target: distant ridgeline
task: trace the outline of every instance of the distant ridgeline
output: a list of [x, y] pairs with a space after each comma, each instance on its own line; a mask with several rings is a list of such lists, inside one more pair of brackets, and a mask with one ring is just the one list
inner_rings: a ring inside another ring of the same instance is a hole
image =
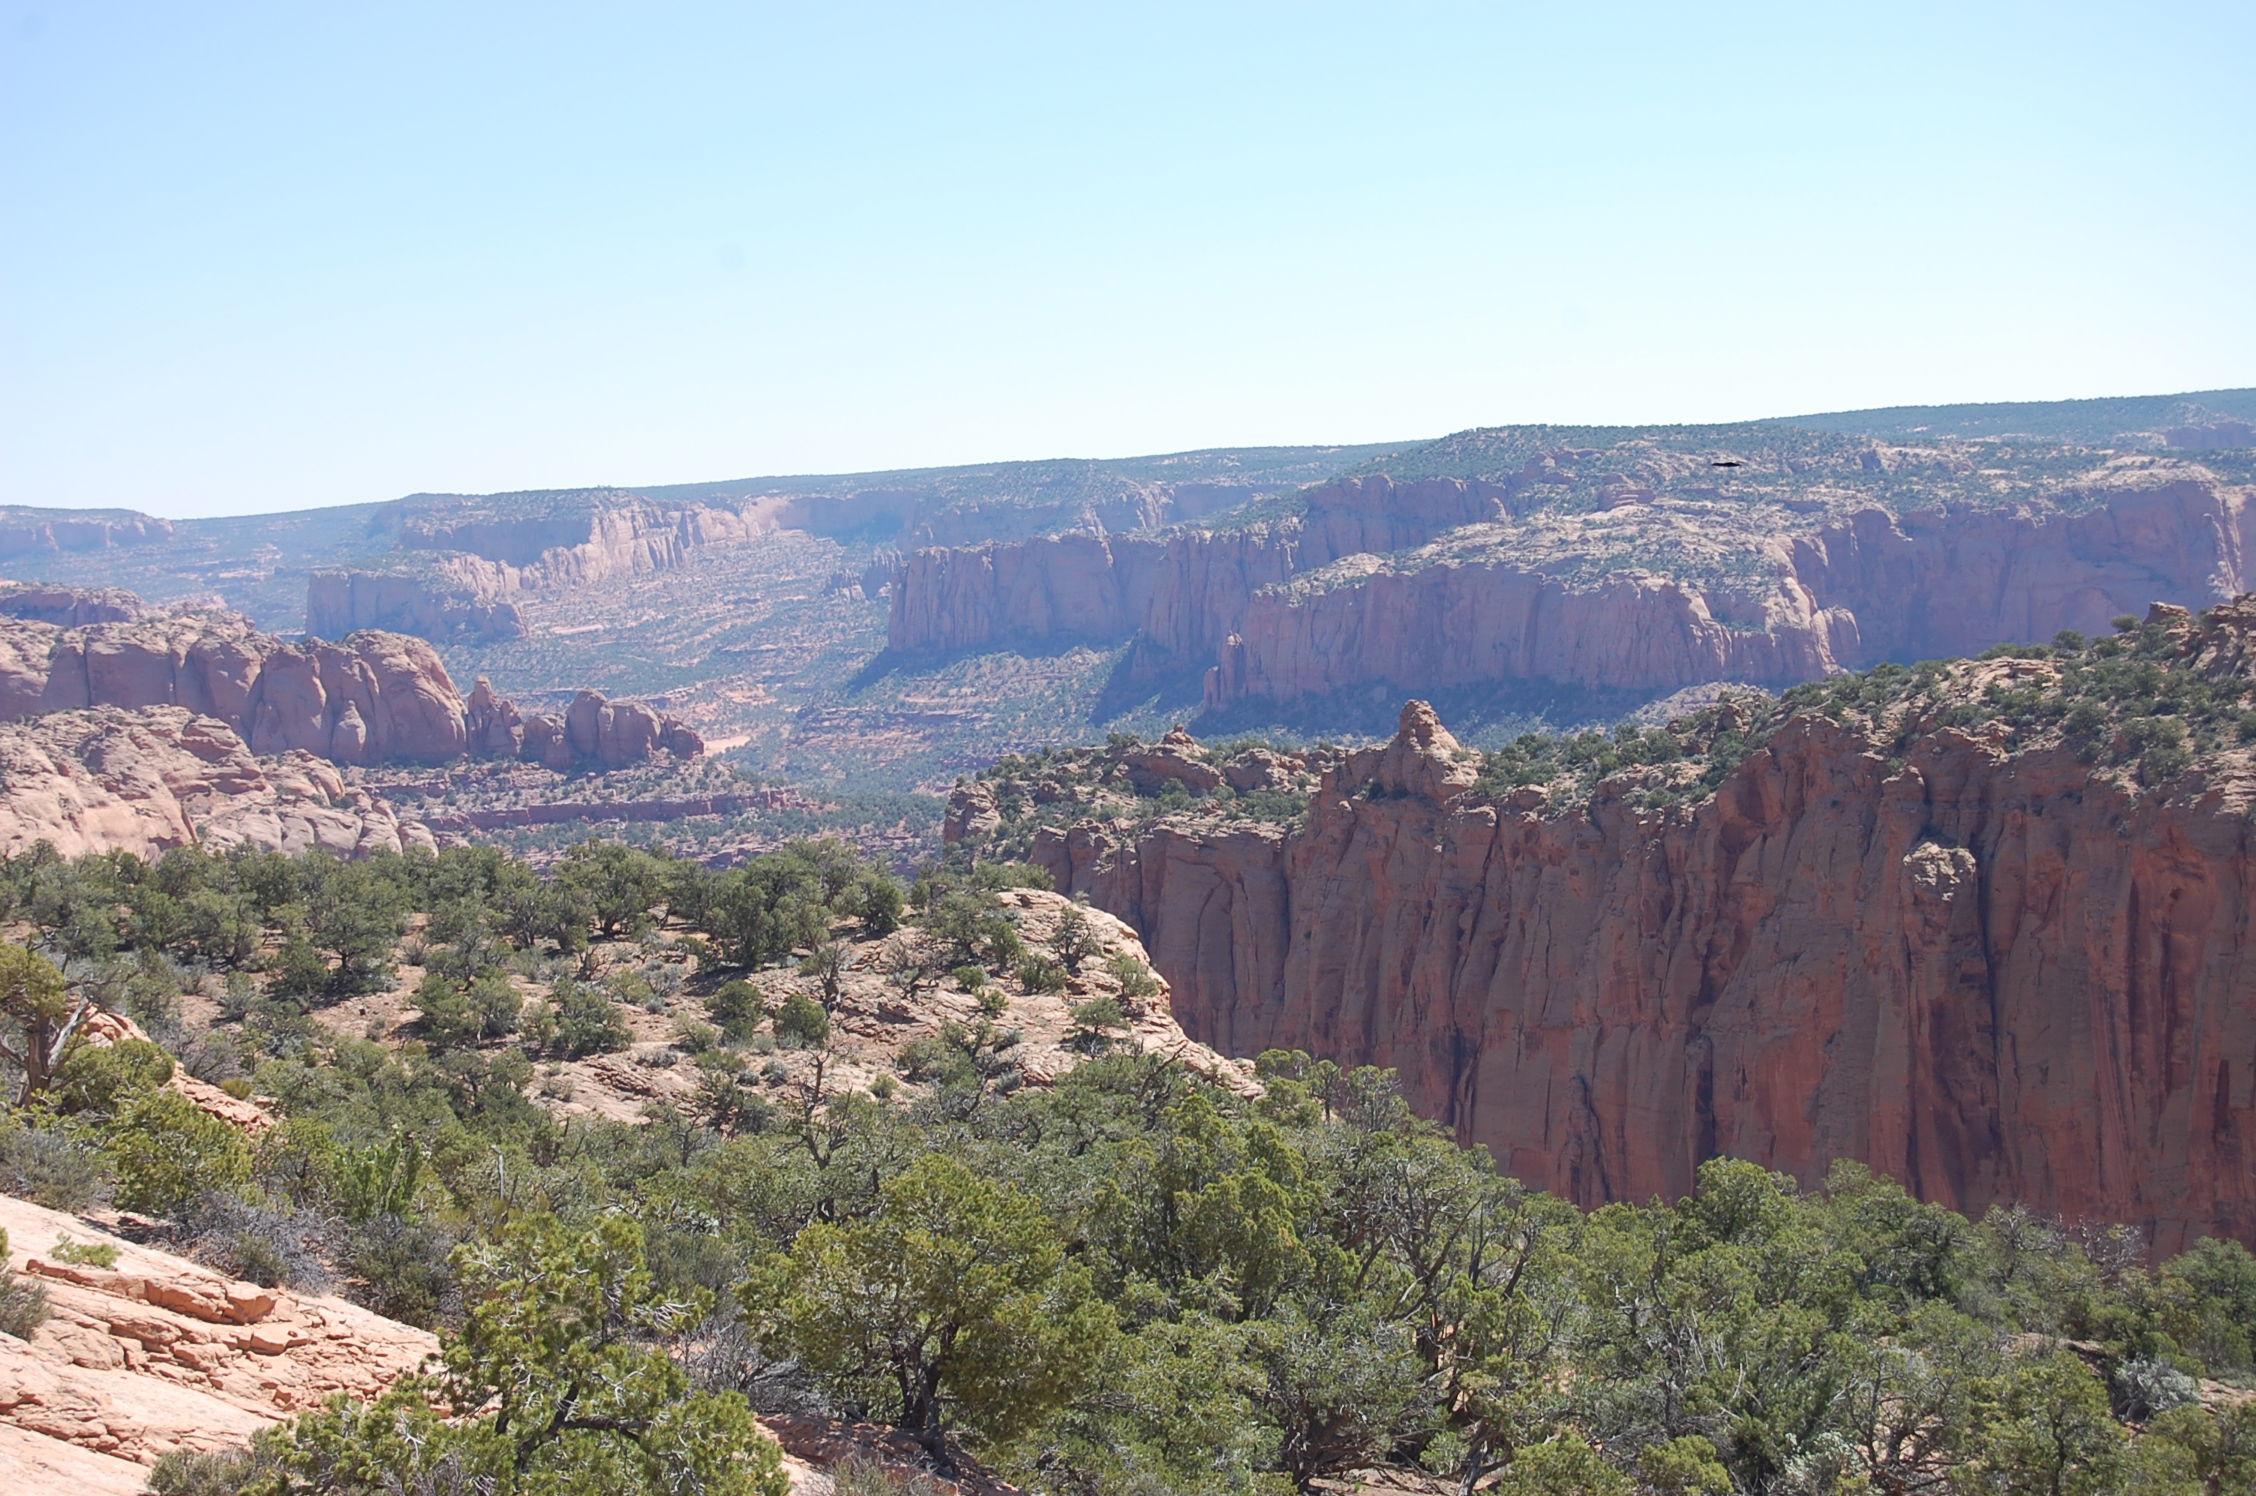
[[1775, 687], [1877, 662], [1976, 652], [2002, 640], [2044, 640], [2063, 627], [2095, 630], [2156, 600], [2203, 606], [2256, 584], [2256, 390], [2173, 397], [1891, 410], [1717, 426], [1517, 427], [1473, 431], [1377, 457], [1317, 486], [1153, 533], [1083, 532], [915, 551], [892, 589], [888, 645], [901, 653], [1131, 641], [1132, 676], [1201, 678], [1209, 712], [1245, 714], [1361, 688], [1433, 692], [1534, 683], [1653, 696], [1719, 680]]
[[364, 627], [394, 628], [438, 639], [513, 637], [524, 625], [510, 598], [676, 567], [703, 547], [795, 530], [886, 546], [1014, 538], [1088, 526], [1136, 530], [1213, 513], [1291, 491], [1390, 449], [1368, 446], [1252, 448], [1112, 460], [1060, 460], [826, 476], [767, 478], [625, 489], [606, 486], [487, 495], [417, 494], [397, 501], [282, 514], [168, 522], [126, 511], [0, 510], [0, 558], [44, 580], [124, 582], [161, 601], [193, 592], [221, 592], [270, 629], [304, 625], [330, 638]]
[[122, 512], [9, 511], [0, 526], [9, 571], [51, 583], [129, 587], [158, 602], [223, 601], [268, 629], [334, 639], [374, 627], [433, 640], [456, 675], [510, 680], [516, 690], [657, 697], [762, 772], [886, 792], [935, 787], [1005, 751], [1196, 715], [1208, 731], [1284, 727], [1303, 737], [1382, 732], [1403, 694], [1435, 699], [1465, 732], [1489, 742], [1526, 724], [1606, 722], [1660, 699], [1737, 683], [1775, 690], [1834, 672], [2097, 630], [2158, 600], [2199, 608], [2256, 584], [2256, 390], [2036, 404], [1903, 408], [1704, 426], [1488, 428], [1419, 443], [1283, 448], [487, 495], [428, 494], [341, 509], [168, 523]]

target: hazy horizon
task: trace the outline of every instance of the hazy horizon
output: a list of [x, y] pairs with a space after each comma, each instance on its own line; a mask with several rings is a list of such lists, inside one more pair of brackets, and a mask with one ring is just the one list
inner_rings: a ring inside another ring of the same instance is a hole
[[2237, 6], [1896, 8], [1883, 19], [1764, 6], [1713, 14], [1640, 6], [1603, 19], [1460, 5], [1382, 16], [1340, 7], [1141, 8], [1132, 15], [757, 8], [394, 7], [381, 13], [0, 4], [0, 503], [236, 516], [456, 492], [894, 470], [1108, 453], [1414, 440], [1483, 425], [1701, 422], [1908, 405], [2045, 400], [2256, 385], [2256, 132], [2238, 73], [2256, 18]]
[[[1292, 443], [1222, 443], [1207, 447], [1145, 452], [1071, 453], [974, 459], [958, 462], [825, 471], [743, 473], [645, 482], [604, 479], [539, 486], [520, 485], [488, 490], [413, 489], [403, 493], [285, 509], [215, 509], [192, 516], [127, 505], [87, 506], [27, 505], [0, 499], [0, 506], [42, 509], [127, 509], [171, 520], [195, 519], [230, 520], [380, 505], [412, 498], [587, 491], [649, 492], [723, 484], [785, 483], [818, 478], [880, 478], [895, 475], [1075, 462], [1120, 463], [1188, 456], [1206, 452], [1298, 448], [1395, 447], [1406, 450], [1471, 430], [1536, 425], [1579, 427], [1735, 426], [1933, 408], [1933, 401], [1900, 405], [1734, 417], [1708, 422], [1488, 422], [1476, 427], [1389, 440]], [[2112, 395], [2070, 396], [2054, 401], [1955, 401], [1955, 407], [1974, 408], [2057, 405], [2119, 400], [2186, 399], [2219, 395], [2256, 396], [2256, 386], [2195, 390], [2125, 392]]]

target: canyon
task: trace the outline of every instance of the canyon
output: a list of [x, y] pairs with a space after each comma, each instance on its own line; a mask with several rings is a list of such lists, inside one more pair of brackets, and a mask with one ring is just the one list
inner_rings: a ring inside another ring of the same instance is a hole
[[1290, 462], [1280, 478], [1193, 467], [1183, 477], [1120, 474], [1099, 463], [1013, 464], [1003, 469], [869, 475], [826, 482], [714, 484], [640, 490], [600, 489], [478, 496], [414, 496], [371, 521], [378, 530], [396, 529], [395, 547], [375, 565], [317, 569], [309, 577], [305, 613], [308, 630], [333, 636], [365, 628], [393, 628], [437, 639], [505, 640], [524, 636], [527, 623], [513, 600], [683, 568], [697, 552], [756, 541], [785, 530], [863, 542], [901, 536], [932, 545], [1040, 534], [1066, 527], [1138, 531], [1223, 510], [1278, 492], [1300, 470]]
[[[2206, 1233], [2255, 1241], [2256, 1008], [2256, 732], [2129, 773], [2048, 729], [2012, 725], [1982, 703], [2040, 703], [2074, 664], [2001, 658], [1947, 667], [1914, 694], [1867, 713], [1812, 704], [1724, 704], [1705, 716], [1708, 738], [1755, 745], [1708, 789], [1667, 790], [1686, 766], [1629, 768], [1586, 785], [1495, 784], [1423, 703], [1411, 703], [1387, 744], [1306, 756], [1294, 767], [1319, 779], [1298, 821], [1257, 822], [1220, 807], [1131, 818], [1022, 763], [960, 790], [949, 834], [974, 847], [1006, 830], [997, 792], [1051, 802], [1024, 842], [1057, 883], [1138, 930], [1189, 1035], [1231, 1055], [1294, 1047], [1347, 1064], [1394, 1066], [1416, 1108], [1492, 1149], [1502, 1170], [1584, 1204], [1683, 1195], [1702, 1159], [1728, 1153], [1816, 1182], [1835, 1158], [1860, 1159], [1928, 1198], [1971, 1213], [2012, 1201], [2077, 1220], [2135, 1222], [2165, 1254]], [[2191, 618], [2160, 608], [2142, 637], [2225, 701], [2256, 691], [2256, 599]], [[1184, 735], [1164, 757], [1197, 764], [1205, 752]], [[2106, 735], [2150, 732], [2126, 716]]]
[[527, 711], [480, 679], [464, 699], [428, 641], [378, 630], [295, 644], [258, 631], [243, 617], [222, 611], [153, 609], [129, 592], [0, 584], [0, 850], [17, 854], [44, 840], [66, 855], [118, 849], [149, 857], [169, 847], [254, 845], [296, 852], [320, 847], [342, 856], [434, 846], [440, 833], [353, 777], [362, 766], [509, 760], [538, 766], [561, 788], [567, 775], [698, 757], [704, 746], [694, 730], [648, 706], [583, 689], [558, 711]]
[[1305, 492], [1291, 511], [1223, 527], [1191, 525], [1154, 535], [1077, 534], [912, 553], [892, 586], [887, 647], [902, 654], [1130, 641], [1130, 678], [1194, 677], [1210, 714], [1257, 702], [1302, 703], [1363, 686], [1424, 690], [1537, 683], [1657, 696], [1719, 680], [1776, 687], [1886, 660], [1974, 653], [2003, 640], [2041, 640], [2066, 627], [2090, 631], [2157, 598], [2199, 607], [2256, 585], [2256, 488], [2241, 461], [2214, 467], [2171, 454], [1979, 452], [1970, 444], [1913, 450], [1818, 434], [1713, 430], [1666, 441], [1640, 434], [1513, 432], [1399, 460], [1406, 472], [1446, 465], [1456, 474], [1348, 476]]

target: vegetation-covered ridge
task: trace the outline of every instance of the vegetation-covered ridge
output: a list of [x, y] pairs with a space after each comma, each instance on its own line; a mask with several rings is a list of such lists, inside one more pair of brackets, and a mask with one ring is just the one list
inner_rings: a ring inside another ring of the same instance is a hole
[[[2064, 633], [2048, 645], [2002, 645], [1973, 660], [1888, 664], [1791, 688], [1778, 697], [1727, 689], [1714, 704], [1659, 725], [1626, 721], [1607, 732], [1525, 733], [1493, 751], [1476, 754], [1478, 774], [1467, 793], [1496, 802], [1539, 791], [1541, 803], [1566, 807], [1601, 796], [1650, 811], [1697, 805], [1711, 797], [1729, 774], [1791, 722], [1820, 720], [1855, 730], [1891, 761], [1944, 731], [1980, 737], [2004, 752], [2067, 751], [2096, 771], [2141, 789], [2166, 791], [2183, 776], [2247, 764], [2256, 754], [2256, 595], [2196, 613], [2159, 605], [2143, 620], [2125, 615], [2107, 638]], [[1132, 830], [1163, 814], [1214, 822], [1294, 822], [1325, 771], [1343, 761], [1337, 747], [1282, 751], [1247, 739], [1208, 747], [1178, 731], [1156, 745], [1119, 734], [1104, 746], [1007, 757], [958, 789], [955, 816], [959, 835], [979, 815], [996, 817], [985, 837], [1000, 855], [1024, 856], [1036, 831], [1094, 819]], [[1238, 790], [1227, 779], [1232, 764], [1261, 765], [1260, 789]]]
[[[1121, 1012], [1152, 980], [1068, 904], [1036, 934], [1008, 867], [930, 871], [908, 889], [835, 849], [803, 845], [724, 876], [616, 846], [582, 850], [546, 879], [486, 849], [340, 863], [259, 855], [15, 859], [0, 871], [14, 943], [0, 949], [0, 1038], [16, 1066], [0, 1142], [0, 1187], [67, 1209], [113, 1200], [177, 1245], [260, 1281], [323, 1284], [442, 1332], [444, 1363], [367, 1405], [339, 1399], [231, 1454], [171, 1457], [152, 1477], [157, 1492], [781, 1493], [777, 1464], [753, 1411], [883, 1419], [914, 1434], [942, 1473], [972, 1461], [1049, 1492], [1286, 1492], [1380, 1465], [1500, 1493], [2245, 1491], [2256, 1469], [2256, 1257], [2218, 1240], [2154, 1267], [2134, 1234], [1999, 1209], [1970, 1222], [1849, 1165], [1812, 1192], [1742, 1162], [1712, 1161], [1688, 1198], [1582, 1212], [1519, 1185], [1406, 1109], [1387, 1074], [1270, 1053], [1254, 1087], [1121, 1043]], [[535, 1058], [615, 1044], [630, 1012], [676, 982], [704, 1011], [677, 1046], [707, 1077], [692, 1099], [627, 1118], [559, 1114], [533, 1093]], [[875, 1076], [850, 1064], [825, 997], [860, 951], [886, 951], [885, 1000], [901, 1011], [993, 1009], [991, 1021], [946, 1021]], [[1010, 1084], [1011, 1021], [1030, 994], [1082, 985], [1108, 993], [1074, 1010], [1084, 1062], [1042, 1085]], [[363, 1037], [336, 1021], [416, 963], [410, 1036]], [[271, 1124], [250, 1136], [165, 1085], [177, 1063], [262, 1107]], [[72, 1043], [79, 1003], [93, 997], [135, 1014], [159, 1042]], [[36, 1328], [36, 1295], [9, 1293], [10, 1331]], [[758, 1065], [790, 1054], [797, 1078], [770, 1089]]]

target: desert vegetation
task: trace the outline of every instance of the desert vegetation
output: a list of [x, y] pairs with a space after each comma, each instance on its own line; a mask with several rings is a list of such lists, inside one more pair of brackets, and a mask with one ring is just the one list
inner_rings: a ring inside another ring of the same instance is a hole
[[[0, 872], [11, 935], [4, 1019], [12, 1054], [94, 1004], [135, 1016], [152, 1039], [70, 1044], [0, 1125], [0, 1188], [77, 1211], [112, 1201], [160, 1237], [257, 1280], [327, 1286], [442, 1333], [444, 1364], [365, 1405], [339, 1400], [231, 1454], [171, 1458], [154, 1490], [778, 1491], [779, 1475], [752, 1412], [811, 1411], [896, 1424], [943, 1474], [974, 1461], [1038, 1490], [1288, 1492], [1379, 1465], [1502, 1492], [2246, 1490], [2256, 1452], [2256, 1259], [2224, 1240], [2152, 1264], [2134, 1233], [1999, 1210], [1969, 1221], [1845, 1163], [1816, 1190], [1727, 1158], [1708, 1163], [1690, 1196], [1583, 1212], [1518, 1184], [1408, 1111], [1387, 1074], [1272, 1052], [1252, 1082], [1144, 1051], [1127, 1029], [1158, 983], [1099, 916], [1023, 890], [1040, 876], [1002, 862], [937, 864], [906, 885], [837, 844], [802, 843], [724, 873], [616, 843], [578, 847], [543, 874], [490, 848], [344, 862], [253, 853], [12, 860]], [[542, 1068], [637, 1042], [657, 1005], [696, 1084], [625, 1117], [553, 1107]], [[856, 981], [904, 1016], [946, 1009], [875, 1068], [841, 1049], [841, 1025], [866, 1023]], [[1075, 1064], [1029, 1085], [1017, 1017], [1039, 999], [1065, 1003]], [[334, 1020], [416, 972], [403, 1027], [371, 1039]], [[175, 1072], [216, 1084], [273, 1119], [254, 1136], [187, 1101]]]

